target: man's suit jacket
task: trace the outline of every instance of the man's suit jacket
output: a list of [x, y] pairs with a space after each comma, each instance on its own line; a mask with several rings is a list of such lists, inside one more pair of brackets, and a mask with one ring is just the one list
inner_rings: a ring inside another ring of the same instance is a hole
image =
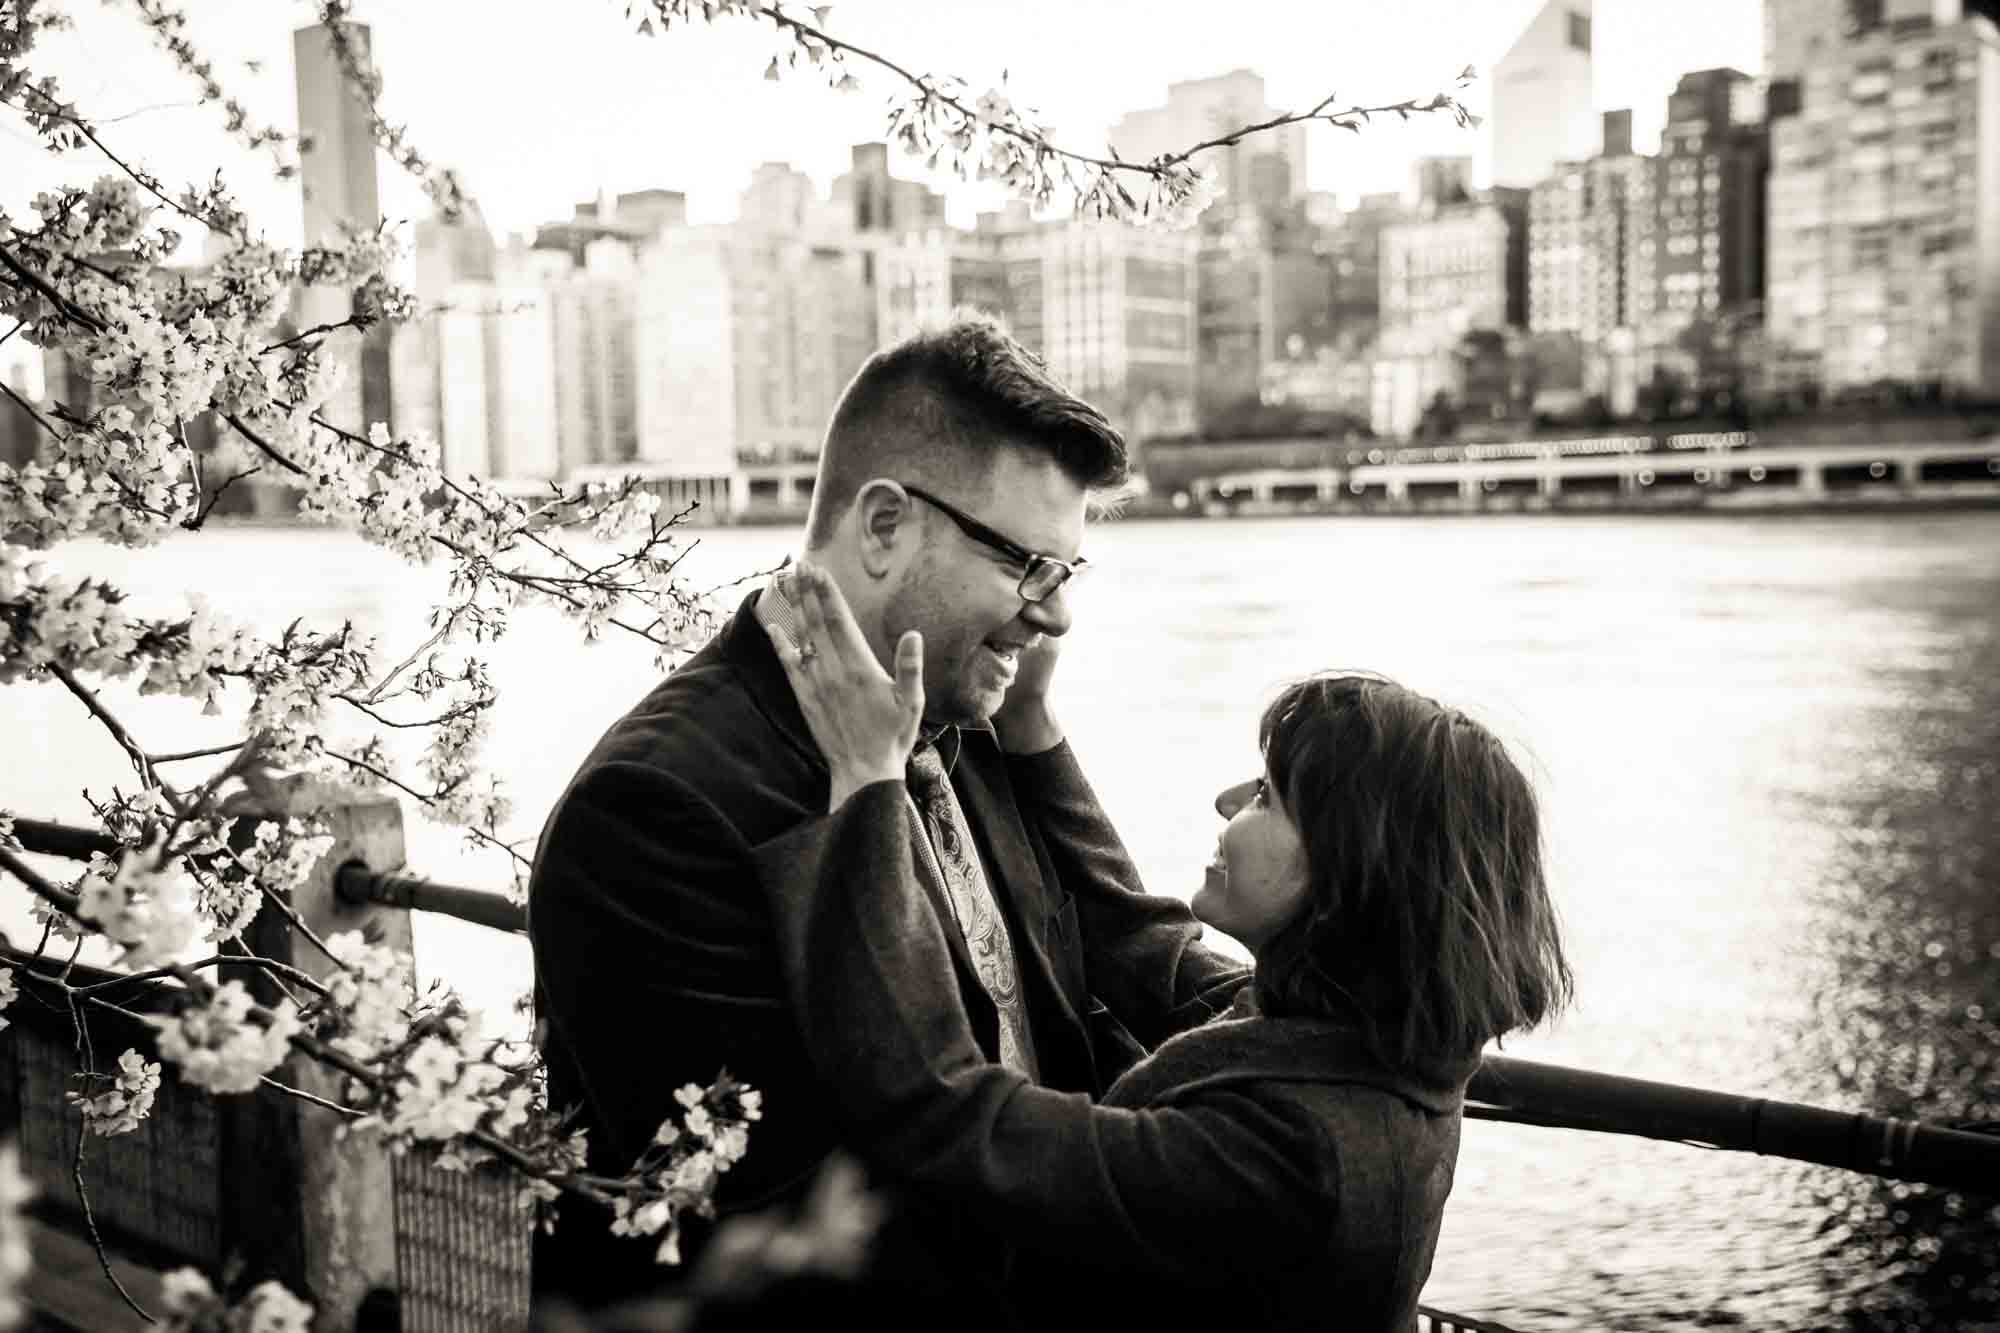
[[[748, 1155], [723, 1178], [722, 1204], [739, 1210], [795, 1199], [840, 1135], [786, 998], [772, 897], [762, 887], [754, 850], [826, 812], [830, 777], [754, 608], [753, 594], [711, 643], [667, 678], [600, 740], [557, 803], [545, 827], [530, 884], [529, 922], [553, 1103], [580, 1106], [595, 1170], [622, 1174], [671, 1111], [673, 1089], [690, 1082], [706, 1085], [724, 1068], [764, 1094], [764, 1119], [752, 1129]], [[1195, 942], [1201, 929], [1181, 902], [1133, 892], [1136, 876], [1122, 846], [1070, 821], [1071, 799], [1044, 810], [1036, 794], [1052, 780], [1081, 782], [1066, 745], [1039, 756], [1007, 757], [989, 732], [966, 730], [951, 777], [1011, 934], [1043, 1084], [1097, 1095], [1146, 1049], [1226, 1008], [1248, 970]], [[558, 1239], [537, 1252], [537, 1281], [590, 1301], [622, 1294], [659, 1277], [648, 1244], [609, 1237], [601, 1209], [566, 1200]], [[954, 930], [948, 931], [960, 997], [987, 1058], [997, 1058], [998, 1018]], [[945, 1248], [985, 1243], [952, 1236], [948, 1218], [925, 1228]]]

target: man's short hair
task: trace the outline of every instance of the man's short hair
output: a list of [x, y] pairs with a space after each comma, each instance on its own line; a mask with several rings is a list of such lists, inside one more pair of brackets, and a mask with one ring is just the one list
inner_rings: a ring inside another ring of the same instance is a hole
[[1085, 490], [1099, 491], [1123, 485], [1130, 472], [1125, 440], [1098, 409], [1070, 393], [1035, 355], [1012, 338], [998, 319], [962, 309], [941, 327], [927, 329], [876, 353], [855, 375], [836, 406], [823, 443], [808, 525], [808, 546], [826, 542], [855, 494], [870, 480], [883, 477], [925, 485], [983, 486], [997, 450], [1011, 446], [1045, 453]]

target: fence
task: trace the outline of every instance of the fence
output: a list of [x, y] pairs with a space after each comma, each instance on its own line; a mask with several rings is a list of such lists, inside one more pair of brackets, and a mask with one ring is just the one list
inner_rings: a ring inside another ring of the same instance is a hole
[[[140, 1286], [179, 1263], [216, 1271], [233, 1258], [310, 1293], [322, 1311], [318, 1328], [359, 1333], [511, 1333], [528, 1328], [531, 1217], [517, 1206], [518, 1189], [501, 1172], [443, 1172], [416, 1155], [391, 1159], [361, 1138], [341, 1139], [334, 1112], [279, 1096], [211, 1098], [168, 1078], [136, 1135], [93, 1143], [81, 1175], [106, 1244], [132, 1260], [120, 1274]], [[1489, 1056], [1468, 1090], [1468, 1117], [1645, 1137], [1787, 1158], [1873, 1175], [2000, 1195], [2000, 1137], [1898, 1119], [1844, 1112]], [[30, 1302], [91, 1333], [143, 1326], [112, 1293], [87, 1245], [74, 1181], [78, 1129], [62, 1098], [80, 1037], [99, 1052], [151, 1049], [151, 1030], [133, 1018], [36, 1007], [27, 988], [8, 1014], [19, 1033], [0, 1047], [0, 1128], [14, 1132], [45, 1200]], [[379, 868], [403, 865], [402, 811], [394, 799], [296, 783], [259, 816], [319, 815], [336, 842], [292, 897], [292, 910], [316, 933], [365, 928], [407, 950], [412, 910], [435, 912], [505, 931], [524, 931], [525, 909], [501, 895], [435, 883]], [[19, 818], [14, 833], [30, 853], [80, 859], [117, 846], [102, 832]], [[248, 932], [250, 949], [318, 976], [328, 966], [279, 913], [264, 912]], [[1426, 1308], [1419, 1315], [1423, 1333], [1510, 1333], [1497, 1324]], [[327, 1097], [338, 1092], [318, 1069], [295, 1056], [282, 1074], [287, 1082]], [[270, 1000], [268, 977], [244, 967], [244, 982]], [[48, 1254], [73, 1256], [67, 1266], [42, 1261]], [[5, 949], [15, 967], [30, 955]]]

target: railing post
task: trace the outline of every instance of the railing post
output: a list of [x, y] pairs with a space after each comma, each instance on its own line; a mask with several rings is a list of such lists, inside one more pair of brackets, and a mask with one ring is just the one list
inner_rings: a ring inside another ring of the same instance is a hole
[[[287, 1175], [295, 1204], [286, 1211], [282, 1192], [262, 1200], [244, 1199], [247, 1208], [263, 1215], [237, 1218], [247, 1228], [278, 1220], [271, 1215], [287, 1211], [296, 1246], [290, 1265], [316, 1308], [315, 1333], [366, 1333], [379, 1322], [361, 1323], [361, 1305], [372, 1289], [397, 1290], [396, 1231], [389, 1155], [374, 1135], [338, 1136], [343, 1116], [294, 1098], [241, 1099], [262, 1104], [260, 1132], [271, 1135], [273, 1152], [264, 1161], [233, 1164], [273, 1190], [284, 1191]], [[408, 954], [412, 946], [409, 911], [394, 906], [343, 901], [335, 890], [335, 871], [347, 860], [358, 859], [375, 868], [400, 868], [406, 863], [402, 815], [396, 799], [297, 776], [264, 788], [255, 803], [236, 812], [251, 819], [318, 818], [334, 837], [334, 844], [292, 894], [290, 906], [302, 926], [322, 940], [341, 931], [365, 929], [379, 942]], [[266, 904], [245, 936], [250, 949], [323, 980], [336, 967], [283, 913]], [[329, 1100], [339, 1101], [343, 1076], [295, 1053], [278, 1075], [294, 1087]], [[276, 997], [273, 984], [260, 974], [245, 981], [267, 1002]]]

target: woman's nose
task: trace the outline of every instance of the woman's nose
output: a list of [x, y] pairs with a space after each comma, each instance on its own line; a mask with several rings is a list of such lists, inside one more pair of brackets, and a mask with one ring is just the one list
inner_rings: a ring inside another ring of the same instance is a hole
[[1217, 796], [1214, 803], [1217, 813], [1225, 819], [1230, 819], [1249, 801], [1257, 786], [1257, 779], [1250, 779], [1223, 789]]

